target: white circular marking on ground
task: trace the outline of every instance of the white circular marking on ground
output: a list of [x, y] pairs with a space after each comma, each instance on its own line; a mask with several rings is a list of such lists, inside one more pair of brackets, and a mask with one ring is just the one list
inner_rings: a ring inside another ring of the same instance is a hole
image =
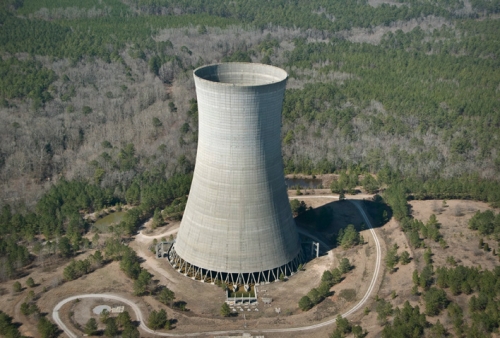
[[111, 307], [107, 305], [99, 305], [95, 307], [94, 306], [93, 310], [92, 310], [94, 314], [99, 315], [105, 310], [107, 310], [109, 312], [111, 311]]

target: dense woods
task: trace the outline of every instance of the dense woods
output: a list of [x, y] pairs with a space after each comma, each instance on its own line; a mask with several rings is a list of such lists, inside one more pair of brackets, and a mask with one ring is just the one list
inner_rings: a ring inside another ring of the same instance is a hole
[[[283, 150], [286, 172], [321, 173], [357, 169], [375, 174], [387, 167], [401, 175], [425, 182], [439, 178], [448, 179], [473, 175], [490, 180], [498, 176], [500, 164], [499, 154], [498, 72], [499, 22], [487, 16], [498, 11], [498, 1], [474, 1], [469, 9], [458, 1], [413, 1], [397, 6], [384, 4], [374, 7], [368, 2], [314, 1], [310, 2], [272, 1], [263, 6], [252, 2], [123, 1], [111, 0], [80, 3], [57, 0], [4, 1], [0, 15], [0, 51], [3, 55], [0, 66], [1, 126], [0, 177], [5, 191], [2, 203], [23, 202], [31, 207], [48, 184], [42, 182], [63, 177], [88, 181], [114, 191], [118, 185], [128, 187], [136, 175], [146, 170], [163, 171], [166, 176], [188, 171], [193, 167], [197, 138], [197, 111], [190, 71], [201, 64], [222, 61], [254, 61], [275, 64], [290, 71], [290, 83], [285, 98], [283, 116]], [[350, 38], [359, 28], [370, 43], [359, 43]], [[419, 27], [425, 20], [438, 22], [431, 28]], [[377, 39], [373, 32], [380, 29], [387, 33]], [[405, 27], [405, 22], [412, 22], [414, 28]]]
[[[122, 202], [135, 206], [114, 230], [118, 235], [130, 235], [141, 221], [152, 216], [156, 208], [166, 208], [167, 213], [178, 218], [184, 205], [194, 163], [197, 140], [197, 108], [191, 76], [192, 69], [206, 63], [224, 61], [264, 62], [284, 67], [291, 74], [283, 108], [283, 153], [286, 173], [342, 173], [332, 190], [336, 192], [353, 192], [357, 183], [374, 193], [384, 184], [390, 186], [384, 196], [405, 229], [421, 230], [407, 218], [406, 199], [450, 198], [475, 199], [499, 205], [500, 187], [497, 178], [500, 171], [500, 105], [498, 100], [500, 33], [499, 21], [487, 16], [499, 11], [498, 1], [473, 1], [470, 9], [458, 1], [411, 1], [398, 6], [383, 4], [375, 7], [369, 2], [312, 1], [308, 2], [272, 1], [263, 6], [254, 2], [147, 0], [108, 0], [77, 3], [67, 0], [12, 0], [3, 2], [0, 12], [0, 181], [2, 186], [1, 239], [0, 251], [6, 262], [4, 274], [12, 276], [16, 268], [27, 264], [33, 259], [25, 245], [41, 236], [48, 240], [66, 237], [74, 248], [85, 245], [81, 238], [90, 226], [80, 215]], [[360, 43], [351, 38], [358, 29], [368, 42]], [[376, 38], [373, 32], [382, 29], [386, 33]], [[431, 28], [423, 26], [423, 22], [436, 22]], [[358, 183], [358, 174], [366, 174], [365, 179]], [[404, 22], [413, 22], [409, 29]]]
[[[369, 207], [375, 223], [382, 226], [392, 215], [398, 220], [413, 249], [424, 248], [425, 268], [414, 272], [412, 294], [421, 296], [421, 308], [406, 303], [398, 309], [382, 299], [375, 302], [384, 337], [429, 336], [455, 336], [486, 337], [498, 330], [500, 269], [491, 271], [458, 265], [433, 267], [431, 250], [425, 245], [431, 241], [447, 246], [435, 216], [424, 222], [411, 218], [408, 199], [475, 199], [500, 208], [500, 19], [500, 0], [413, 0], [393, 2], [366, 0], [257, 1], [201, 0], [7, 0], [0, 2], [0, 238], [0, 280], [16, 278], [23, 267], [55, 257], [69, 262], [63, 276], [69, 282], [115, 259], [124, 273], [133, 280], [136, 296], [154, 292], [151, 274], [141, 268], [136, 253], [120, 240], [134, 234], [140, 224], [152, 216], [156, 227], [162, 214], [179, 220], [185, 205], [195, 161], [198, 127], [198, 111], [191, 71], [202, 64], [225, 61], [259, 62], [283, 67], [290, 75], [283, 105], [283, 160], [286, 173], [339, 173], [331, 188], [336, 194], [355, 193], [359, 184], [369, 193], [379, 193]], [[112, 238], [86, 259], [74, 259], [78, 251], [99, 245], [98, 237], [91, 241], [85, 237], [93, 225], [81, 216], [107, 207], [130, 205], [122, 221], [110, 230]], [[343, 260], [339, 270], [325, 271], [321, 283], [298, 302], [305, 311], [322, 301], [352, 266]], [[500, 214], [486, 210], [471, 217], [469, 228], [488, 238], [500, 239]], [[296, 200], [291, 202], [295, 215], [312, 220], [318, 231], [333, 218], [326, 210], [317, 213]], [[333, 238], [344, 249], [364, 242], [352, 225]], [[392, 246], [384, 259], [391, 272], [397, 263], [408, 264], [409, 253]], [[332, 336], [364, 335], [362, 328], [340, 319]], [[11, 318], [0, 312], [0, 334], [15, 337], [21, 336]], [[454, 331], [447, 333], [440, 321], [432, 325], [425, 317], [446, 313]], [[42, 316], [38, 328], [42, 336], [55, 336], [55, 326]], [[453, 301], [453, 296], [470, 295], [466, 307]], [[158, 327], [171, 323], [160, 315]], [[174, 294], [159, 296], [171, 304]], [[35, 311], [25, 302], [24, 312]]]

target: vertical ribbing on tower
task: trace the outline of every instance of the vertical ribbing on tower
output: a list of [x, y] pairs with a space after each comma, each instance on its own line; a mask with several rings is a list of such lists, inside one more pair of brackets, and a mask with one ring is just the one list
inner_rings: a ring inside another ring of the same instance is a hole
[[197, 155], [193, 179], [187, 204], [173, 251], [175, 258], [202, 269], [229, 274], [253, 274], [285, 267], [284, 271], [291, 271], [290, 262], [296, 262], [300, 253], [300, 245], [287, 194], [284, 178], [281, 148], [281, 114], [287, 74], [283, 69], [267, 65], [246, 63], [226, 63], [199, 67], [194, 73], [199, 115], [199, 130]]

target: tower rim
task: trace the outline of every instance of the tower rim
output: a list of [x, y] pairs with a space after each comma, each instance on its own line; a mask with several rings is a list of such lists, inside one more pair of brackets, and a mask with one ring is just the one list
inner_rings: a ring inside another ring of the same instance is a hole
[[[260, 63], [240, 62], [225, 62], [221, 63], [215, 63], [199, 67], [192, 71], [196, 80], [214, 85], [221, 86], [247, 88], [254, 88], [263, 87], [288, 81], [288, 73], [281, 68], [274, 66]], [[235, 77], [230, 77], [231, 73], [239, 75], [238, 81], [235, 81]], [[232, 80], [226, 80], [229, 76]]]

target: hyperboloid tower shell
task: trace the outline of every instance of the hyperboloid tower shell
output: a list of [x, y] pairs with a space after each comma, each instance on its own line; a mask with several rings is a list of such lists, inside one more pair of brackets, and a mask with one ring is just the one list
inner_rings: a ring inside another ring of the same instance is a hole
[[290, 275], [298, 266], [301, 254], [301, 249], [287, 194], [283, 170], [280, 135], [282, 106], [287, 77], [287, 73], [282, 69], [268, 65], [247, 63], [222, 63], [197, 68], [194, 73], [199, 115], [199, 131], [197, 157], [192, 184], [187, 204], [175, 244], [168, 256], [173, 266], [186, 275], [204, 281], [214, 282], [218, 280], [244, 284], [259, 283], [277, 280], [281, 274]]

